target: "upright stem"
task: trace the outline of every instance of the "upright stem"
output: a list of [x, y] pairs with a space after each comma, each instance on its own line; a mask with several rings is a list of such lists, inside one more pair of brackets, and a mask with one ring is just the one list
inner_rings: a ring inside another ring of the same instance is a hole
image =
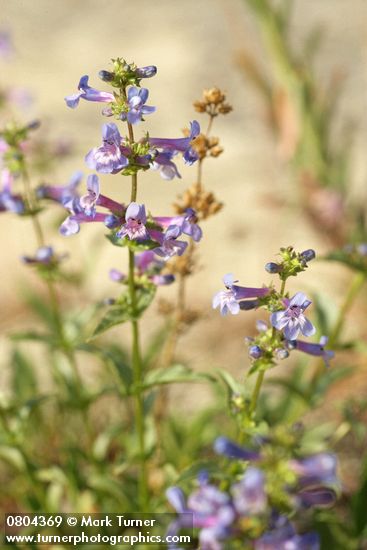
[[[142, 390], [143, 368], [140, 347], [139, 326], [137, 318], [137, 301], [135, 279], [135, 252], [129, 249], [129, 265], [128, 286], [130, 297], [132, 321], [131, 319], [132, 333], [132, 366], [135, 392], [134, 393], [135, 414], [136, 430], [138, 438], [139, 451], [140, 473], [138, 481], [138, 493], [140, 509], [142, 512], [147, 511], [148, 498], [147, 481], [147, 472], [145, 458], [145, 433], [144, 410], [144, 395]], [[131, 195], [130, 202], [135, 202], [137, 199], [137, 175], [136, 173], [131, 176]], [[130, 142], [134, 144], [134, 135], [132, 125], [127, 123]], [[126, 98], [126, 93], [123, 89], [122, 93]]]

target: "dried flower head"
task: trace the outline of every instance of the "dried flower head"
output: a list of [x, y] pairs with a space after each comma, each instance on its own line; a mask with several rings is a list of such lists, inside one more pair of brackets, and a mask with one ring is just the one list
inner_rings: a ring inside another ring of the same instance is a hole
[[196, 183], [189, 188], [179, 197], [177, 202], [173, 204], [176, 214], [182, 214], [189, 208], [193, 208], [195, 211], [199, 220], [205, 219], [215, 214], [221, 210], [224, 204], [218, 201], [213, 193], [206, 191], [200, 184]]
[[232, 111], [232, 106], [225, 102], [227, 96], [219, 88], [215, 87], [208, 89], [204, 89], [202, 99], [194, 102], [194, 107], [196, 111], [202, 113], [206, 113], [213, 117], [219, 114], [226, 114]]

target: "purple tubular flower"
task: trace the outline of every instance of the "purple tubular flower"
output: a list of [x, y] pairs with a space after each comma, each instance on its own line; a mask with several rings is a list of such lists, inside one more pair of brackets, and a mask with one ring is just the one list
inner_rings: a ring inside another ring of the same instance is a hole
[[202, 236], [202, 232], [201, 228], [197, 224], [197, 218], [195, 210], [191, 208], [188, 208], [183, 216], [167, 217], [154, 217], [154, 221], [163, 227], [167, 227], [171, 225], [176, 225], [181, 228], [181, 232], [191, 237], [195, 242], [199, 242]]
[[109, 272], [109, 276], [112, 281], [117, 282], [122, 282], [125, 278], [126, 280], [126, 275], [124, 274], [120, 271], [114, 268], [112, 268]]
[[165, 274], [161, 275], [157, 274], [158, 275], [153, 275], [149, 278], [153, 283], [154, 284], [158, 286], [165, 286], [171, 284], [175, 281], [175, 276], [172, 274]]
[[25, 210], [25, 206], [22, 198], [20, 195], [16, 195], [12, 193], [11, 189], [14, 179], [14, 178], [8, 169], [3, 169], [1, 172], [2, 191], [0, 191], [0, 212], [9, 211], [18, 214], [22, 214]]
[[175, 177], [182, 178], [178, 170], [176, 164], [172, 160], [176, 153], [168, 151], [158, 152], [158, 153], [154, 158], [152, 165], [152, 170], [159, 170], [161, 177], [165, 180], [171, 180]]
[[283, 517], [279, 517], [273, 529], [267, 532], [259, 539], [255, 541], [254, 550], [320, 550], [319, 536], [315, 533], [309, 533], [301, 535], [297, 534], [293, 526], [289, 523], [287, 519]]
[[315, 334], [316, 330], [312, 323], [302, 314], [311, 303], [302, 292], [298, 292], [290, 300], [286, 299], [283, 301], [287, 308], [284, 310], [278, 311], [272, 314], [270, 320], [273, 327], [279, 330], [283, 330], [285, 338], [288, 340], [295, 340], [300, 332], [307, 337]]
[[71, 95], [64, 98], [68, 107], [73, 108], [77, 107], [81, 98], [88, 101], [109, 103], [111, 102], [115, 102], [115, 98], [113, 94], [109, 92], [105, 92], [99, 91], [93, 88], [88, 85], [88, 81], [89, 77], [86, 75], [80, 78], [78, 88], [79, 92]]
[[10, 33], [6, 30], [1, 28], [0, 33], [0, 55], [3, 59], [7, 59], [11, 57], [13, 53], [13, 45], [12, 45]]
[[103, 143], [102, 147], [97, 147], [93, 149], [86, 155], [85, 160], [88, 167], [100, 173], [117, 173], [128, 165], [128, 158], [121, 153], [121, 136], [115, 123], [109, 123], [103, 125], [102, 131]]
[[335, 356], [334, 352], [331, 350], [326, 350], [325, 347], [327, 345], [328, 339], [325, 335], [320, 338], [319, 344], [315, 343], [310, 343], [299, 340], [295, 340], [289, 343], [288, 342], [289, 347], [314, 356], [318, 356], [322, 358], [324, 362], [326, 367], [329, 367], [330, 365], [329, 361]]
[[148, 89], [144, 88], [140, 88], [133, 86], [129, 88], [127, 98], [129, 109], [127, 113], [121, 113], [121, 119], [126, 121], [131, 124], [136, 124], [143, 120], [143, 116], [155, 112], [156, 108], [154, 107], [145, 105], [149, 95]]
[[46, 265], [51, 263], [55, 258], [53, 248], [50, 246], [44, 246], [39, 248], [36, 252], [34, 257], [24, 256], [22, 258], [23, 261], [28, 264], [42, 264]]
[[248, 298], [257, 298], [265, 296], [269, 293], [269, 288], [265, 287], [261, 288], [256, 288], [242, 287], [234, 284], [235, 282], [233, 274], [228, 274], [223, 277], [223, 281], [226, 287], [226, 291], [220, 291], [213, 297], [212, 306], [215, 310], [219, 305], [221, 314], [225, 315], [229, 312], [233, 314], [238, 314], [241, 309], [246, 309], [238, 301]]
[[155, 258], [155, 254], [153, 250], [147, 250], [135, 255], [135, 266], [138, 270], [140, 274], [142, 274], [149, 270], [153, 266], [159, 264], [159, 267], [163, 267], [164, 263], [159, 261]]
[[88, 176], [87, 181], [87, 194], [82, 196], [79, 202], [85, 214], [88, 216], [94, 217], [96, 213], [96, 205], [100, 194], [99, 191], [99, 180], [97, 176], [93, 174], [93, 175]]
[[139, 78], [150, 78], [156, 75], [157, 71], [157, 67], [155, 66], [148, 66], [144, 67], [138, 68], [136, 70], [136, 76]]
[[59, 232], [64, 236], [70, 236], [76, 234], [80, 231], [80, 223], [97, 222], [101, 222], [105, 224], [107, 219], [109, 216], [108, 214], [98, 213], [95, 214], [94, 217], [88, 216], [86, 214], [78, 212], [66, 218], [59, 228]]
[[335, 485], [339, 484], [337, 473], [337, 461], [335, 455], [323, 452], [301, 459], [291, 461], [290, 466], [295, 473], [299, 475], [299, 482], [302, 488], [307, 488], [311, 486], [330, 485]]
[[131, 240], [147, 240], [149, 237], [146, 226], [145, 226], [147, 219], [144, 205], [140, 205], [132, 201], [128, 207], [125, 214], [125, 218], [126, 222], [121, 228], [116, 235], [120, 238], [127, 237]]
[[182, 233], [181, 229], [176, 225], [172, 225], [167, 228], [166, 232], [162, 234], [161, 232], [154, 230], [150, 230], [150, 234], [152, 238], [158, 242], [160, 246], [154, 249], [154, 253], [166, 260], [177, 254], [179, 257], [183, 254], [187, 247], [187, 242], [177, 240]]
[[300, 506], [305, 508], [316, 507], [329, 507], [334, 505], [337, 499], [336, 491], [334, 489], [325, 487], [314, 487], [306, 490], [302, 490], [297, 493], [296, 500]]
[[267, 504], [267, 498], [265, 489], [263, 472], [257, 468], [253, 467], [249, 467], [246, 471], [244, 476], [241, 481], [232, 487], [232, 491], [235, 509], [239, 515], [254, 515], [263, 513], [265, 511]]
[[257, 461], [260, 457], [260, 453], [240, 446], [223, 436], [216, 438], [214, 445], [214, 450], [217, 454], [226, 456], [226, 457], [238, 459], [248, 461]]
[[75, 171], [72, 175], [68, 183], [64, 186], [41, 185], [36, 191], [38, 199], [49, 199], [64, 205], [77, 197], [78, 197], [77, 189], [83, 177], [83, 173], [80, 171]]
[[190, 136], [183, 138], [172, 139], [160, 138], [149, 138], [149, 143], [154, 147], [163, 149], [163, 151], [182, 152], [185, 163], [191, 165], [198, 159], [198, 155], [195, 150], [191, 146], [191, 142], [199, 135], [200, 131], [200, 126], [198, 122], [194, 120], [194, 121], [190, 123]]

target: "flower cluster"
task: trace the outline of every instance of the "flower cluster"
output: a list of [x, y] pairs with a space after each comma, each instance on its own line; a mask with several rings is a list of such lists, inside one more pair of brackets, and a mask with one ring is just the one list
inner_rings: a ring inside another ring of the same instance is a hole
[[224, 437], [220, 437], [215, 441], [214, 448], [217, 454], [236, 460], [239, 471], [233, 480], [233, 472], [219, 490], [216, 484], [209, 483], [206, 475], [199, 475], [199, 488], [188, 496], [187, 503], [181, 488], [171, 487], [167, 492], [168, 499], [180, 516], [170, 527], [170, 534], [176, 534], [188, 525], [189, 514], [193, 515], [193, 525], [198, 534], [198, 541], [202, 550], [221, 550], [229, 540], [251, 540], [256, 550], [276, 550], [291, 548], [310, 550], [317, 550], [319, 546], [318, 536], [313, 533], [298, 535], [294, 527], [287, 518], [287, 511], [291, 509], [294, 516], [311, 507], [323, 507], [332, 505], [336, 499], [339, 483], [336, 472], [336, 460], [334, 454], [322, 453], [300, 458], [290, 458], [286, 463], [282, 454], [280, 459], [274, 458], [274, 448], [270, 454], [266, 444], [260, 451], [242, 447]]
[[[198, 158], [198, 154], [193, 147], [193, 142], [200, 133], [200, 127], [197, 121], [192, 121], [190, 130], [184, 138], [162, 138], [146, 136], [136, 143], [129, 138], [122, 138], [115, 123], [109, 123], [102, 126], [102, 145], [93, 148], [87, 155], [85, 160], [88, 167], [100, 173], [107, 173], [116, 174], [120, 172], [126, 175], [151, 168], [159, 171], [163, 179], [170, 180], [176, 177], [181, 177], [173, 158], [180, 152], [185, 163], [191, 166]], [[118, 58], [114, 63], [114, 72], [101, 71], [100, 75], [103, 80], [119, 90], [112, 92], [100, 91], [88, 85], [89, 76], [85, 75], [80, 80], [77, 93], [65, 97], [66, 104], [73, 109], [78, 106], [80, 99], [95, 102], [107, 103], [108, 107], [104, 108], [102, 112], [105, 116], [111, 116], [134, 125], [144, 120], [144, 116], [155, 112], [155, 107], [146, 105], [149, 93], [148, 89], [140, 87], [140, 79], [149, 78], [157, 74], [154, 66], [139, 68]]]
[[277, 293], [273, 287], [250, 288], [237, 285], [232, 274], [226, 275], [223, 279], [226, 289], [217, 293], [213, 299], [213, 308], [219, 307], [222, 316], [230, 313], [236, 315], [242, 310], [248, 310], [263, 307], [270, 313], [270, 326], [263, 321], [257, 321], [257, 327], [259, 333], [257, 337], [249, 337], [245, 339], [249, 347], [249, 355], [254, 361], [252, 372], [272, 366], [275, 360], [287, 358], [290, 350], [297, 350], [310, 355], [321, 357], [327, 366], [334, 353], [330, 350], [326, 350], [327, 336], [322, 336], [319, 343], [309, 343], [298, 339], [300, 334], [308, 338], [316, 333], [315, 327], [305, 315], [305, 311], [312, 303], [301, 291], [290, 297], [284, 295], [284, 288], [286, 279], [291, 276], [295, 276], [306, 268], [308, 262], [315, 258], [315, 251], [308, 249], [298, 254], [290, 247], [280, 251], [284, 261], [280, 263], [271, 262], [265, 265], [266, 272], [277, 273], [283, 282], [283, 291]]

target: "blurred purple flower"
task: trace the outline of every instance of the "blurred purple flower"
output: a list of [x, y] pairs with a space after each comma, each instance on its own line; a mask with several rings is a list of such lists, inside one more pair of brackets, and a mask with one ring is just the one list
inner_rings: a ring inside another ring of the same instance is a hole
[[140, 205], [134, 202], [133, 202], [128, 205], [125, 215], [126, 222], [121, 228], [116, 235], [120, 238], [127, 237], [131, 240], [147, 240], [149, 237], [146, 226], [145, 226], [147, 219], [144, 205]]
[[126, 275], [124, 274], [120, 271], [114, 268], [112, 268], [109, 272], [109, 276], [112, 281], [116, 282], [120, 282], [126, 279]]
[[267, 505], [267, 499], [264, 482], [264, 475], [262, 471], [254, 467], [249, 467], [246, 471], [241, 481], [233, 486], [232, 487], [232, 492], [234, 503], [234, 507], [239, 515], [254, 515], [263, 513], [266, 509]]
[[18, 214], [22, 214], [25, 210], [25, 205], [23, 200], [21, 196], [12, 193], [12, 187], [14, 180], [13, 176], [8, 169], [4, 168], [1, 172], [1, 183], [2, 189], [0, 192], [0, 212], [9, 211]]
[[22, 257], [23, 262], [29, 264], [48, 265], [52, 263], [59, 262], [67, 256], [66, 254], [62, 255], [56, 256], [52, 247], [50, 246], [43, 246], [38, 249], [33, 257], [27, 256]]
[[121, 136], [115, 123], [109, 123], [103, 125], [102, 131], [103, 145], [99, 147], [94, 148], [86, 155], [85, 160], [88, 167], [100, 173], [117, 173], [128, 165], [128, 158], [122, 154], [121, 147]]
[[136, 124], [142, 120], [144, 115], [150, 114], [156, 111], [155, 107], [145, 105], [149, 95], [148, 89], [131, 86], [128, 91], [127, 98], [129, 109], [127, 113], [122, 113], [120, 116], [121, 120], [127, 120], [128, 123], [132, 124]]
[[69, 181], [66, 185], [62, 186], [46, 185], [42, 185], [37, 188], [36, 192], [39, 199], [49, 199], [60, 203], [63, 205], [78, 197], [77, 189], [83, 177], [83, 173], [80, 171], [75, 171], [72, 175]]
[[9, 59], [12, 55], [14, 53], [13, 46], [11, 39], [11, 36], [9, 31], [4, 29], [0, 29], [0, 57], [4, 59]]
[[82, 196], [80, 199], [80, 204], [83, 209], [85, 214], [88, 216], [94, 217], [96, 213], [96, 205], [100, 194], [99, 191], [99, 180], [97, 176], [93, 174], [93, 175], [88, 176], [87, 181], [87, 194]]
[[175, 152], [167, 151], [159, 152], [155, 155], [151, 166], [153, 170], [159, 170], [162, 178], [166, 180], [171, 180], [175, 177], [182, 178], [178, 170], [176, 164], [171, 160], [175, 157]]
[[220, 309], [221, 315], [225, 315], [229, 313], [234, 314], [238, 314], [241, 308], [239, 301], [248, 298], [257, 298], [265, 296], [270, 292], [268, 287], [258, 288], [242, 287], [234, 284], [235, 282], [233, 274], [227, 274], [222, 279], [226, 287], [226, 291], [220, 291], [213, 297], [212, 306], [215, 310], [219, 305]]
[[257, 461], [260, 457], [260, 452], [256, 451], [240, 446], [223, 436], [216, 438], [214, 445], [214, 450], [217, 454], [225, 456], [231, 458], [248, 461]]
[[294, 528], [285, 517], [279, 516], [275, 523], [274, 528], [265, 533], [262, 537], [255, 541], [254, 550], [319, 550], [320, 546], [318, 534], [314, 533], [309, 533], [301, 535], [297, 534]]
[[78, 88], [79, 92], [71, 95], [64, 98], [68, 107], [73, 108], [77, 107], [81, 98], [88, 101], [99, 102], [104, 102], [106, 103], [115, 102], [115, 98], [112, 93], [108, 92], [99, 91], [93, 88], [88, 85], [88, 81], [89, 77], [86, 75], [80, 78]]
[[312, 323], [302, 314], [311, 303], [302, 292], [297, 292], [290, 300], [284, 299], [283, 301], [287, 309], [274, 312], [271, 316], [270, 320], [273, 327], [279, 330], [284, 330], [284, 335], [287, 340], [295, 340], [300, 332], [307, 337], [315, 334], [316, 330]]

